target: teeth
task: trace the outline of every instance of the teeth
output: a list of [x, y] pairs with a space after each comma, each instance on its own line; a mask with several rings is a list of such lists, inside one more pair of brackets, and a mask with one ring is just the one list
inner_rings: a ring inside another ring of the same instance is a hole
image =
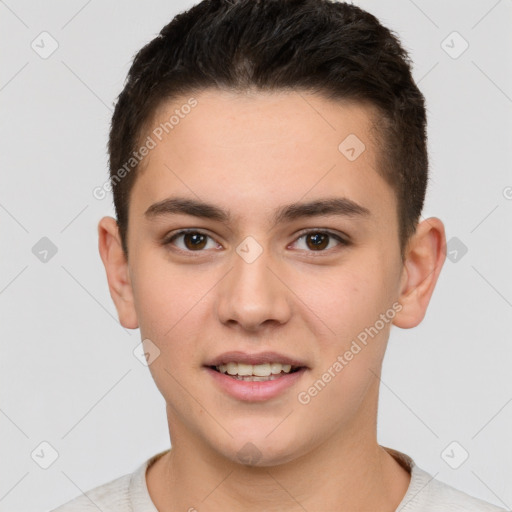
[[282, 371], [286, 372], [284, 373], [289, 373], [291, 369], [291, 365], [283, 365], [279, 363], [271, 363], [270, 365], [272, 374], [278, 374]]
[[257, 365], [253, 365], [233, 362], [232, 362], [215, 367], [222, 373], [226, 373], [232, 376], [247, 376], [268, 377], [272, 375], [277, 375], [282, 372], [286, 373], [290, 373], [291, 369], [291, 365], [278, 363], [266, 363]]
[[238, 373], [238, 365], [235, 363], [228, 363], [227, 366], [227, 373], [230, 375], [237, 375]]

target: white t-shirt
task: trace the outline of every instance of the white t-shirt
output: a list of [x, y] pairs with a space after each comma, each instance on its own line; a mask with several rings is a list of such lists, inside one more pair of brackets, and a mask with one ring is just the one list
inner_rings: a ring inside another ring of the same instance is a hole
[[[410, 484], [404, 497], [395, 512], [507, 512], [506, 510], [469, 495], [435, 479], [425, 471], [419, 468], [409, 456], [399, 451], [384, 447], [411, 475]], [[167, 450], [153, 456], [141, 465], [132, 474], [127, 474], [91, 490], [64, 504], [51, 512], [109, 512], [159, 512], [150, 497], [146, 482], [146, 471], [151, 464], [168, 451]]]

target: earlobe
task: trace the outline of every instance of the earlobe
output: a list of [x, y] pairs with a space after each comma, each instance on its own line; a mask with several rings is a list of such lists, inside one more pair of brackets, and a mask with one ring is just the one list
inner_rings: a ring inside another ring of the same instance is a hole
[[410, 241], [406, 252], [402, 277], [399, 301], [403, 309], [395, 316], [393, 324], [402, 328], [411, 328], [417, 326], [423, 319], [446, 257], [446, 243], [444, 225], [440, 219], [433, 217], [421, 221]]
[[110, 293], [116, 307], [121, 325], [132, 330], [138, 328], [138, 322], [134, 305], [133, 292], [129, 271], [128, 263], [122, 248], [118, 226], [116, 220], [111, 217], [103, 217], [98, 224], [98, 246], [101, 258], [104, 265], [107, 277]]

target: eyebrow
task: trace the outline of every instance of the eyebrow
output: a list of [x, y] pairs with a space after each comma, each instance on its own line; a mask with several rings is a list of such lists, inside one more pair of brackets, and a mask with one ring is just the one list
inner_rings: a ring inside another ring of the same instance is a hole
[[[293, 203], [280, 207], [274, 212], [273, 221], [273, 227], [282, 222], [289, 222], [297, 219], [329, 215], [353, 217], [366, 217], [372, 214], [370, 210], [348, 198], [338, 197], [314, 200], [309, 202]], [[231, 212], [209, 203], [190, 198], [180, 197], [170, 197], [151, 205], [145, 212], [144, 216], [149, 219], [176, 214], [183, 214], [225, 223], [229, 223], [232, 219]]]

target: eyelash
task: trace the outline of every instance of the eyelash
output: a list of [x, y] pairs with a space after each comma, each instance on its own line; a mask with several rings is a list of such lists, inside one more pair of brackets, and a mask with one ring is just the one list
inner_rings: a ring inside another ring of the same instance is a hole
[[[310, 234], [322, 234], [327, 235], [337, 240], [341, 246], [349, 246], [350, 242], [346, 239], [335, 233], [328, 230], [313, 229], [301, 232], [295, 241], [299, 240]], [[201, 230], [195, 229], [185, 229], [171, 235], [164, 240], [163, 245], [173, 245], [172, 242], [179, 237], [191, 233], [203, 235], [213, 240], [211, 236]], [[176, 248], [174, 249], [183, 253], [198, 253], [205, 252], [205, 249], [195, 251]], [[310, 250], [305, 252], [316, 253], [330, 253], [334, 248], [316, 251]]]

